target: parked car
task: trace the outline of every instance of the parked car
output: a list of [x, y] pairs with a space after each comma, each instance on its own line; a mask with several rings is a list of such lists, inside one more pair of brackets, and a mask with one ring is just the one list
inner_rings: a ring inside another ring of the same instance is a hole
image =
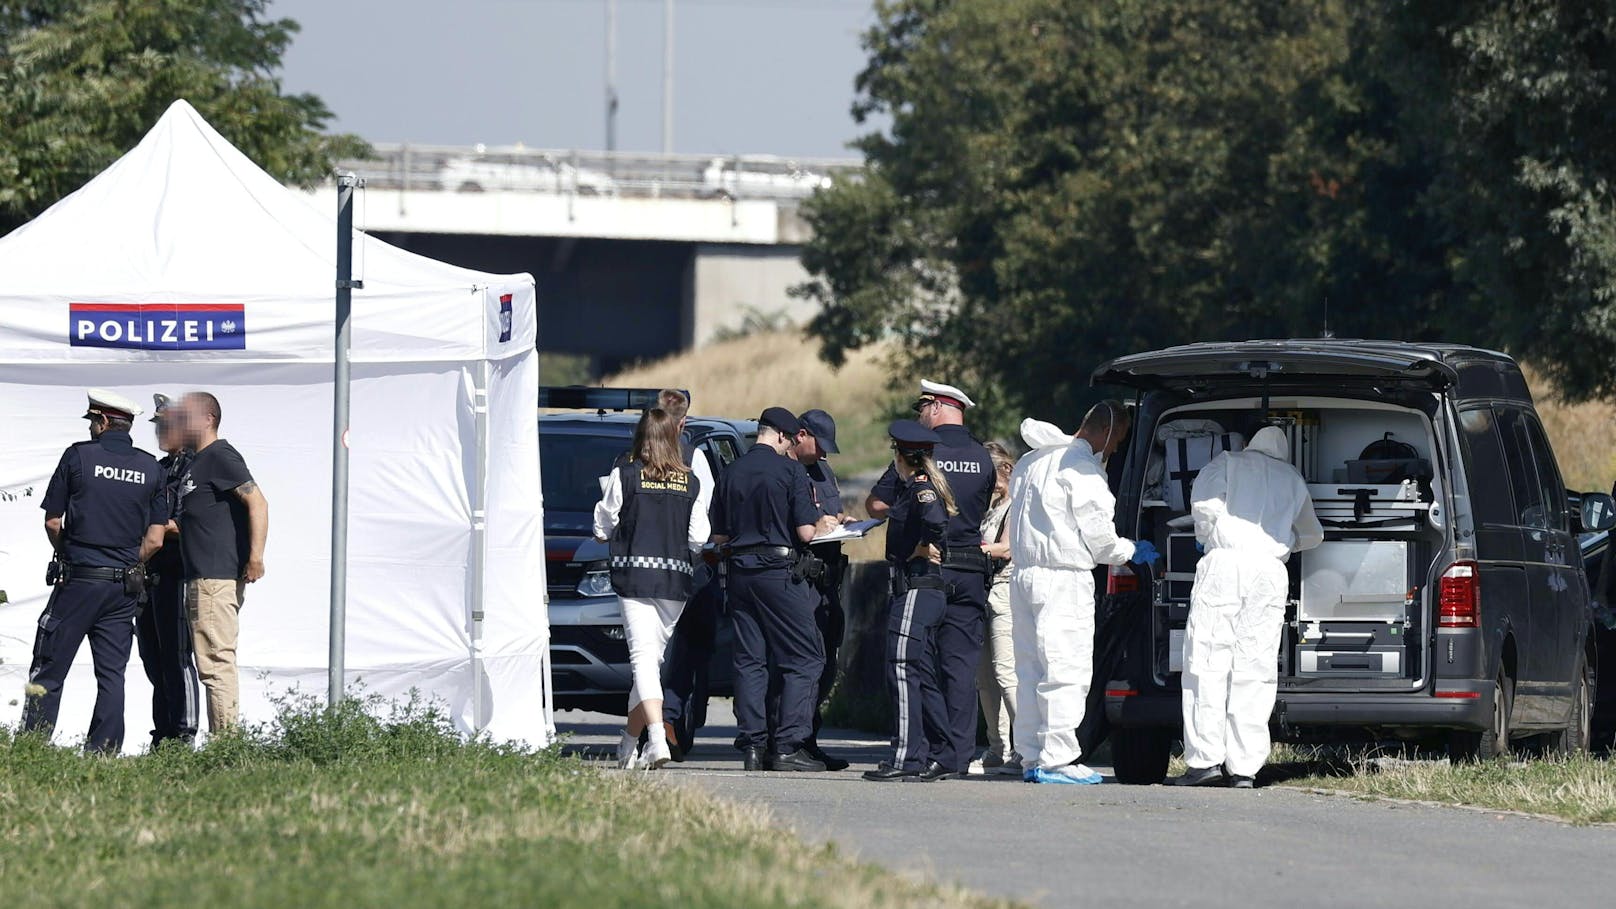
[[[1453, 345], [1327, 339], [1200, 344], [1125, 357], [1100, 366], [1091, 381], [1135, 390], [1139, 408], [1119, 479], [1117, 521], [1122, 533], [1155, 542], [1167, 558], [1159, 574], [1113, 569], [1100, 608], [1105, 616], [1121, 608], [1138, 617], [1104, 697], [1118, 779], [1132, 784], [1161, 781], [1181, 725], [1180, 662], [1196, 553], [1185, 500], [1195, 472], [1217, 449], [1237, 447], [1263, 424], [1282, 426], [1290, 439], [1292, 462], [1303, 472], [1328, 535], [1322, 547], [1289, 560], [1292, 587], [1272, 726], [1278, 740], [1308, 742], [1402, 740], [1443, 745], [1461, 761], [1505, 754], [1515, 740], [1531, 736], [1562, 752], [1587, 749], [1598, 660], [1590, 590], [1575, 535], [1610, 530], [1615, 502], [1601, 493], [1569, 498], [1520, 369], [1504, 354]], [[1200, 432], [1209, 441], [1179, 447]]]
[[[541, 389], [541, 405], [588, 407], [592, 412], [539, 414], [538, 423], [544, 509], [548, 604], [551, 629], [550, 650], [556, 709], [582, 709], [623, 714], [632, 677], [620, 603], [610, 587], [606, 546], [592, 539], [593, 510], [601, 496], [599, 478], [608, 474], [617, 458], [631, 448], [634, 429], [646, 394], [654, 399], [656, 390], [592, 389]], [[690, 417], [685, 434], [701, 455], [708, 458], [715, 477], [748, 448], [757, 428], [751, 421]], [[728, 625], [722, 622], [710, 676], [711, 694], [726, 695], [731, 691], [732, 664]]]
[[616, 181], [606, 173], [576, 166], [547, 154], [537, 155], [490, 154], [447, 158], [439, 173], [439, 183], [447, 190], [464, 193], [491, 191], [541, 192], [555, 194], [573, 192], [583, 195], [609, 196], [617, 193]]
[[804, 169], [795, 162], [783, 159], [775, 161], [756, 158], [745, 161], [728, 157], [713, 157], [702, 173], [702, 186], [706, 194], [728, 199], [743, 197], [784, 198], [802, 198], [811, 195], [815, 190], [830, 187], [831, 177]]
[[1599, 659], [1591, 721], [1591, 747], [1597, 751], [1609, 752], [1616, 747], [1616, 570], [1612, 570], [1611, 553], [1612, 532], [1607, 530], [1583, 535], [1580, 545], [1584, 565], [1592, 596], [1596, 647]]

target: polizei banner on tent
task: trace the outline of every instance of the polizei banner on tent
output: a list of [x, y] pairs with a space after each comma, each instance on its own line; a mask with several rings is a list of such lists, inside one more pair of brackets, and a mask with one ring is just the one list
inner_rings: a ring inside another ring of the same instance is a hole
[[147, 350], [222, 350], [246, 348], [245, 306], [241, 304], [136, 304], [69, 303], [69, 339], [71, 346]]

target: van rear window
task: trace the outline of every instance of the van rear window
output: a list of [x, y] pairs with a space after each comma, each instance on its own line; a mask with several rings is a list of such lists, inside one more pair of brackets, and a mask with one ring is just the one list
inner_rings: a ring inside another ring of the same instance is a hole
[[1463, 455], [1470, 486], [1475, 492], [1471, 498], [1474, 517], [1478, 523], [1502, 526], [1518, 526], [1518, 517], [1510, 490], [1510, 473], [1496, 424], [1495, 415], [1490, 407], [1461, 410], [1458, 415]]

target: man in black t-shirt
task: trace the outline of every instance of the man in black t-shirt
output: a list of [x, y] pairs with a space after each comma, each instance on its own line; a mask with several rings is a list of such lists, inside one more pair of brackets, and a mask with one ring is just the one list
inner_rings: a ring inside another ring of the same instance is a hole
[[268, 504], [238, 451], [217, 434], [223, 412], [217, 398], [205, 391], [186, 394], [176, 415], [188, 444], [195, 454], [180, 484], [179, 528], [186, 583], [187, 608], [192, 629], [197, 669], [207, 693], [207, 709], [210, 732], [217, 733], [239, 721], [239, 691], [236, 650], [244, 588], [264, 576], [263, 556], [268, 526]]

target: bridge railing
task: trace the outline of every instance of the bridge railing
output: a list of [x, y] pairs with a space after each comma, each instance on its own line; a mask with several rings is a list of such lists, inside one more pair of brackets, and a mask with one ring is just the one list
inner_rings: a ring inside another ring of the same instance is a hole
[[765, 155], [704, 155], [538, 149], [516, 146], [444, 146], [405, 144], [376, 144], [374, 159], [339, 161], [339, 168], [357, 173], [374, 189], [468, 193], [495, 192], [525, 192], [592, 196], [800, 200], [839, 177], [854, 177], [862, 164], [854, 158], [799, 158]]

